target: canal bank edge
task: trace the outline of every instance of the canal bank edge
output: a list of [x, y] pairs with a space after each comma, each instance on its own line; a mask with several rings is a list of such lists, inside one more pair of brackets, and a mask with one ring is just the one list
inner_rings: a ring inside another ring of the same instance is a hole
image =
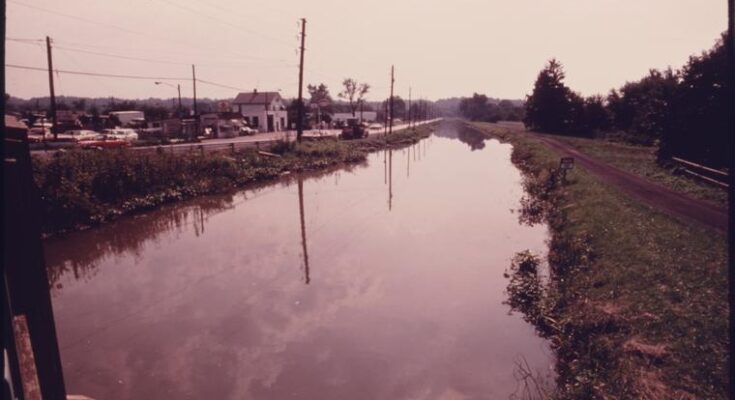
[[488, 123], [467, 123], [468, 127], [513, 145], [512, 161], [523, 173], [526, 196], [522, 202], [520, 221], [527, 223], [546, 221], [550, 229], [549, 254], [548, 259], [552, 278], [537, 306], [525, 318], [534, 324], [539, 332], [551, 340], [557, 359], [557, 386], [553, 398], [727, 398], [729, 385], [727, 364], [729, 343], [727, 319], [728, 314], [727, 242], [724, 234], [703, 227], [689, 225], [634, 200], [622, 193], [605, 185], [581, 168], [569, 173], [566, 184], [557, 183], [559, 154], [531, 136]]
[[387, 136], [376, 136], [357, 140], [343, 141], [332, 138], [300, 143], [276, 142], [263, 151], [252, 149], [206, 153], [193, 151], [185, 154], [142, 154], [124, 149], [104, 151], [89, 151], [77, 150], [60, 153], [52, 158], [33, 157], [34, 179], [40, 191], [43, 228], [45, 238], [103, 224], [124, 216], [152, 210], [162, 205], [206, 195], [224, 193], [234, 189], [246, 188], [250, 185], [272, 181], [290, 172], [315, 171], [326, 171], [348, 165], [364, 162], [369, 152], [407, 146], [429, 136], [439, 123], [435, 122], [399, 131]]

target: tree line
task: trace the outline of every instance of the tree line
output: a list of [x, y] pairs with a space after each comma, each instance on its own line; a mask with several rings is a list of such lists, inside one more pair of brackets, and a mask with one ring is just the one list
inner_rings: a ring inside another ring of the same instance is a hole
[[516, 104], [509, 100], [494, 101], [483, 94], [474, 93], [472, 97], [466, 98], [462, 98], [459, 103], [459, 114], [465, 118], [475, 121], [496, 122], [501, 120], [514, 121], [522, 121], [524, 117], [525, 111], [524, 106]]
[[614, 135], [619, 136], [632, 143], [657, 146], [659, 161], [664, 162], [672, 157], [679, 157], [715, 167], [729, 166], [729, 150], [728, 101], [732, 89], [729, 77], [733, 67], [727, 53], [727, 45], [731, 39], [728, 32], [722, 34], [714, 47], [697, 56], [691, 56], [686, 64], [680, 69], [675, 71], [670, 68], [662, 71], [651, 69], [647, 75], [638, 81], [628, 82], [618, 89], [612, 89], [606, 97], [597, 95], [584, 98], [563, 83], [565, 76], [561, 62], [551, 59], [538, 75], [532, 93], [526, 98], [524, 123], [527, 128], [543, 132], [569, 135], [593, 137]]

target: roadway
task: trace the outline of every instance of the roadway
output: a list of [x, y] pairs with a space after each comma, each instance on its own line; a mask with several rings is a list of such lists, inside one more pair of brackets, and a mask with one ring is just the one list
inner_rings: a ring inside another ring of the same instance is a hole
[[[182, 143], [162, 145], [142, 146], [131, 147], [130, 150], [137, 151], [155, 151], [160, 148], [167, 152], [175, 153], [179, 153], [192, 150], [209, 151], [230, 149], [233, 150], [248, 147], [258, 147], [262, 144], [266, 144], [280, 140], [295, 141], [297, 135], [296, 131], [291, 130], [287, 131], [258, 133], [254, 135], [229, 138], [205, 139], [203, 141], [195, 143]], [[340, 134], [341, 130], [337, 129], [324, 129], [320, 130], [308, 130], [304, 131], [304, 137], [308, 138], [329, 137], [336, 137]], [[59, 149], [52, 149], [50, 150], [32, 150], [31, 155], [48, 156], [53, 154]], [[393, 125], [393, 132], [403, 130], [409, 128], [408, 124]], [[368, 134], [371, 136], [382, 135], [385, 131], [383, 128], [378, 130], [369, 130]], [[417, 126], [439, 121], [440, 118], [417, 122], [414, 124]]]

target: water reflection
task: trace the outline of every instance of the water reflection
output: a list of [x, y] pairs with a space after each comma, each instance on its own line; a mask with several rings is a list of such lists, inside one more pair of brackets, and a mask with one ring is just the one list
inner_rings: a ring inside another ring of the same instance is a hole
[[[484, 149], [470, 153], [464, 143], [435, 136], [413, 147], [410, 175], [392, 174], [393, 150], [370, 154], [366, 167], [319, 175], [295, 174], [257, 191], [245, 190], [219, 199], [220, 211], [200, 212], [198, 200], [148, 214], [46, 243], [47, 259], [57, 266], [70, 262], [96, 264], [94, 279], [75, 279], [71, 272], [57, 278], [64, 286], [53, 298], [66, 384], [71, 391], [102, 399], [156, 398], [279, 399], [283, 398], [330, 399], [508, 398], [516, 388], [514, 360], [523, 355], [532, 371], [546, 371], [551, 364], [546, 345], [520, 315], [508, 315], [504, 291], [508, 282], [502, 276], [514, 249], [525, 248], [543, 254], [546, 228], [520, 225], [509, 209], [516, 208], [521, 197], [520, 175], [510, 162], [510, 146], [488, 140]], [[137, 235], [136, 244], [116, 253], [85, 255], [85, 248], [110, 247], [116, 235]], [[393, 184], [400, 188], [401, 206], [393, 207]], [[171, 229], [158, 219], [178, 218], [180, 227]], [[318, 279], [311, 277], [310, 266], [318, 265]]]
[[484, 134], [464, 124], [454, 123], [455, 126], [448, 127], [448, 124], [453, 124], [449, 122], [441, 126], [446, 129], [440, 129], [435, 133], [437, 136], [457, 139], [469, 146], [472, 151], [485, 149], [485, 142], [486, 138]]
[[304, 270], [305, 284], [309, 284], [310, 282], [308, 253], [307, 248], [306, 235], [305, 222], [304, 211], [303, 188], [303, 177], [299, 176], [298, 179], [298, 185], [299, 207], [300, 218], [301, 234], [303, 252], [304, 262]]
[[191, 205], [169, 205], [149, 214], [124, 219], [114, 224], [94, 229], [93, 240], [81, 240], [77, 238], [90, 236], [85, 232], [72, 233], [62, 237], [52, 238], [44, 242], [44, 248], [51, 257], [47, 257], [47, 270], [52, 293], [63, 288], [60, 282], [62, 276], [72, 273], [75, 280], [88, 280], [96, 275], [98, 266], [111, 256], [127, 254], [138, 258], [146, 242], [157, 241], [160, 236], [183, 231], [192, 226], [195, 236], [204, 235], [205, 222], [213, 215], [232, 209], [233, 195], [203, 197]]

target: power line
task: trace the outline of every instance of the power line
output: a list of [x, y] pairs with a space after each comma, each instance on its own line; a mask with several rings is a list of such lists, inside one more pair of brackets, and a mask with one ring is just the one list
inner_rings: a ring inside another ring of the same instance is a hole
[[[168, 39], [162, 39], [153, 35], [129, 29], [121, 26], [105, 23], [84, 18], [69, 14], [59, 12], [36, 6], [23, 3], [16, 0], [8, 0], [8, 2], [21, 6], [51, 14], [84, 22], [91, 24], [105, 27], [118, 30], [130, 34], [144, 37], [148, 39], [154, 39], [162, 42], [175, 43], [185, 46], [189, 48], [193, 47], [202, 50], [212, 52], [213, 48], [205, 48], [191, 45], [190, 43]], [[199, 15], [200, 13], [194, 10], [191, 10]], [[248, 56], [243, 54], [244, 58]]]
[[200, 17], [202, 16], [226, 25], [232, 28], [248, 33], [263, 37], [287, 46], [289, 47], [293, 47], [293, 44], [277, 38], [254, 31], [242, 28], [241, 26], [222, 19], [214, 16], [209, 15], [195, 9], [172, 2], [168, 0], [159, 0], [159, 1], [180, 9], [188, 11], [195, 14]]
[[35, 43], [43, 43], [44, 40], [42, 39], [21, 38], [16, 38], [6, 37], [6, 40], [19, 42], [24, 43], [32, 42]]
[[203, 80], [199, 78], [198, 77], [197, 82], [206, 84], [223, 88], [231, 89], [241, 91], [247, 91], [247, 89], [236, 87], [231, 86]]
[[101, 56], [122, 59], [145, 62], [165, 64], [180, 65], [190, 65], [190, 63], [185, 63], [143, 58], [127, 56], [85, 50], [72, 48], [64, 46], [59, 46], [57, 45], [53, 48], [62, 50]]
[[[143, 76], [133, 75], [113, 74], [76, 71], [54, 69], [54, 72], [58, 74], [67, 74], [87, 76], [114, 78], [148, 80], [165, 80], [178, 81], [187, 80], [191, 78], [161, 77]], [[197, 78], [196, 81], [205, 84], [230, 89], [241, 91], [246, 91], [246, 89], [241, 88]], [[45, 72], [49, 69], [45, 68], [26, 66], [11, 64], [5, 64], [6, 67], [20, 69]]]
[[[55, 69], [54, 72], [76, 75], [104, 77], [128, 79], [153, 80], [185, 80], [189, 78], [160, 77], [156, 77], [132, 75], [98, 73], [77, 71], [61, 70]], [[5, 67], [12, 68], [47, 72], [47, 68], [34, 67], [11, 64], [5, 64]]]
[[138, 32], [122, 27], [115, 25], [109, 24], [87, 19], [73, 15], [59, 12], [32, 5], [27, 4], [13, 0], [8, 0], [8, 2], [21, 6], [56, 15], [77, 20], [96, 25], [103, 26], [133, 34], [146, 36], [144, 33]]

